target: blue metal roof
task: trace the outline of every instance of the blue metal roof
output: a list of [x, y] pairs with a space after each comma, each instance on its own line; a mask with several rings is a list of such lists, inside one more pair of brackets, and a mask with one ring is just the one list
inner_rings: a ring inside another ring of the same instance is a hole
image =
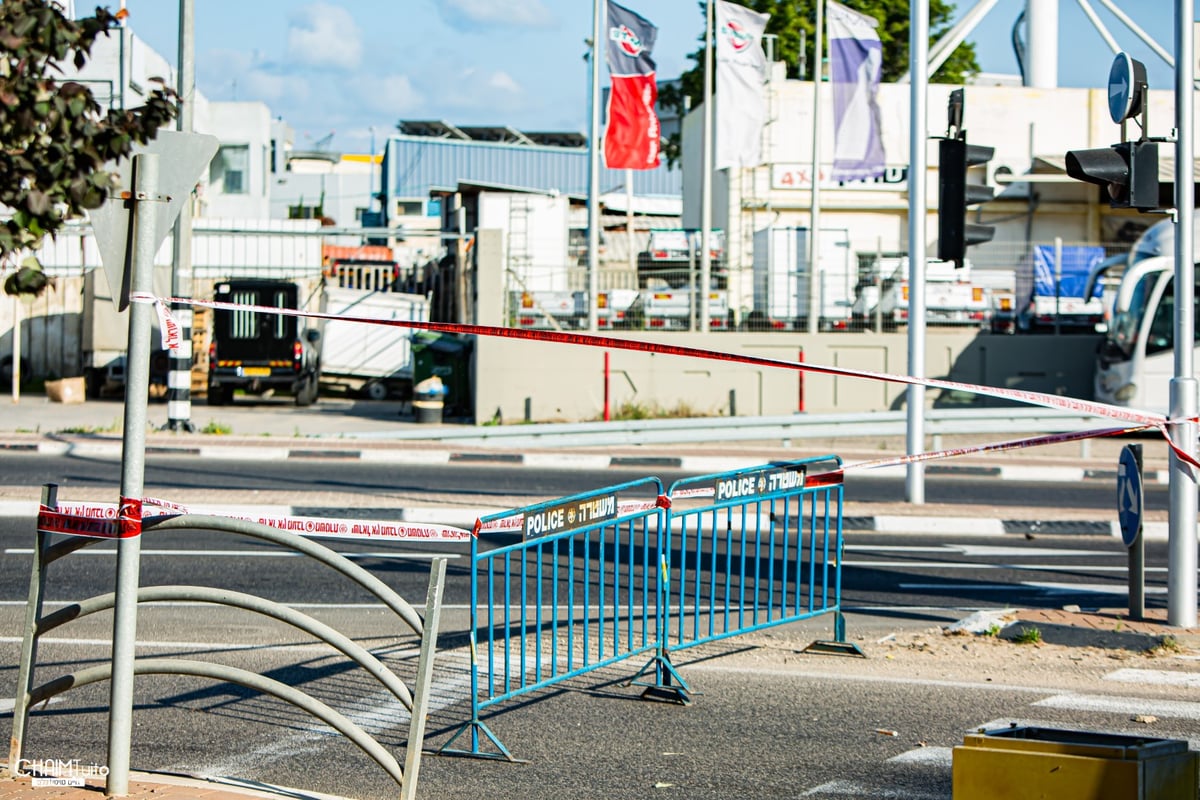
[[[428, 200], [430, 188], [454, 188], [461, 182], [473, 182], [542, 191], [554, 191], [580, 197], [587, 196], [588, 154], [587, 148], [570, 148], [498, 142], [465, 141], [421, 136], [394, 135], [387, 141], [383, 163], [383, 189], [388, 198], [387, 208], [394, 208], [395, 199]], [[680, 196], [682, 192], [682, 170], [667, 168], [665, 160], [657, 170], [633, 170], [634, 194], [638, 196]], [[601, 166], [598, 194], [623, 190], [626, 170], [611, 170]]]

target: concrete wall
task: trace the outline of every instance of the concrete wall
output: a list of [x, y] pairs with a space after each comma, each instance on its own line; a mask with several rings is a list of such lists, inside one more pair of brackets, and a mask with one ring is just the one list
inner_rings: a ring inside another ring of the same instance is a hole
[[[731, 396], [737, 415], [780, 415], [803, 410], [814, 413], [869, 411], [903, 408], [907, 389], [903, 384], [860, 378], [824, 375], [792, 369], [615, 349], [610, 351], [610, 403], [614, 411], [627, 402], [651, 409], [683, 410], [695, 415], [729, 415]], [[474, 361], [476, 421], [523, 419], [527, 398], [533, 421], [581, 421], [601, 418], [604, 405], [604, 350], [600, 348], [485, 337], [476, 340]], [[1090, 398], [1094, 354], [1097, 336], [1003, 336], [962, 332], [930, 333], [926, 341], [927, 376], [968, 383]], [[791, 333], [721, 334], [658, 333], [625, 337], [633, 340], [707, 349], [721, 353], [797, 362], [801, 350], [806, 364], [903, 375], [907, 369], [907, 338], [905, 334], [835, 333], [811, 336]], [[926, 403], [933, 407], [1000, 405], [1004, 402], [968, 394], [928, 390]]]

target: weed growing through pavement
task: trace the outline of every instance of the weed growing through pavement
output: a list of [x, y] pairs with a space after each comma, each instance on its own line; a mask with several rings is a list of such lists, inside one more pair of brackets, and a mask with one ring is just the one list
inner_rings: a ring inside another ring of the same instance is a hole
[[1042, 635], [1040, 629], [1032, 626], [1030, 627], [1022, 627], [1021, 632], [1014, 637], [1014, 641], [1019, 644], [1040, 644], [1042, 641]]
[[122, 421], [118, 418], [107, 426], [71, 426], [59, 430], [58, 433], [71, 434], [85, 434], [112, 433], [121, 431], [122, 427]]
[[986, 630], [984, 633], [985, 636], [992, 637], [997, 637], [1002, 629], [998, 623], [993, 622]]
[[1150, 656], [1162, 656], [1175, 655], [1181, 653], [1184, 649], [1177, 638], [1171, 635], [1163, 635], [1157, 644], [1146, 651], [1146, 654]]
[[210, 420], [200, 431], [201, 434], [227, 435], [232, 433], [232, 427], [215, 421]]

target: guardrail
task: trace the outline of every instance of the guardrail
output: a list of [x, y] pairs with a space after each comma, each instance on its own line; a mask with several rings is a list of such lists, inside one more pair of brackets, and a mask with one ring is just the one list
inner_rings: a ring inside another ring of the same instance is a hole
[[[498, 426], [463, 426], [331, 434], [336, 437], [375, 440], [433, 441], [484, 447], [571, 447], [635, 445], [727, 441], [778, 441], [785, 444], [794, 439], [905, 436], [908, 412], [902, 411], [811, 415], [714, 417]], [[991, 409], [931, 409], [924, 415], [926, 435], [1046, 433], [1068, 432], [1112, 426], [1110, 421], [1089, 415], [1066, 413], [1038, 408], [995, 408]]]

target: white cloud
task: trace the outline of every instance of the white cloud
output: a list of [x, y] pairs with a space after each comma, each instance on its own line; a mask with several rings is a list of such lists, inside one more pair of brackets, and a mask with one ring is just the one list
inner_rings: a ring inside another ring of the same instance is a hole
[[287, 57], [290, 62], [299, 65], [314, 67], [329, 67], [341, 70], [354, 70], [361, 64], [363, 53], [361, 31], [346, 8], [322, 2], [316, 2], [302, 7], [290, 18], [287, 36]]
[[391, 116], [406, 114], [419, 108], [424, 102], [424, 97], [413, 85], [408, 76], [400, 74], [393, 74], [370, 80], [361, 84], [360, 98], [363, 104], [371, 110]]
[[549, 28], [557, 27], [558, 20], [541, 0], [522, 0], [516, 3], [500, 2], [496, 0], [433, 0], [439, 14], [451, 27], [463, 31], [478, 31], [494, 27], [520, 27]]

